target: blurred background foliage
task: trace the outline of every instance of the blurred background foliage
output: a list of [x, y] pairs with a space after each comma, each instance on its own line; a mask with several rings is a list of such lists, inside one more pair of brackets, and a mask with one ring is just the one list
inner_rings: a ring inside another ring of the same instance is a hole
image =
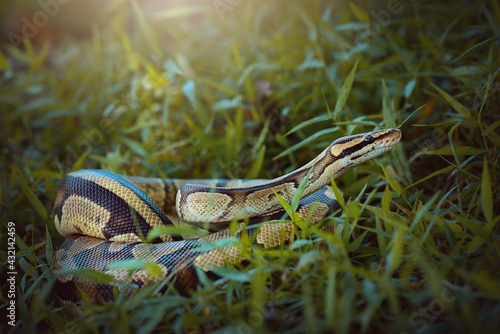
[[[16, 328], [5, 325], [6, 330], [29, 332], [118, 331], [233, 332], [274, 331], [301, 332], [307, 331], [436, 333], [498, 329], [500, 315], [499, 222], [499, 72], [500, 6], [498, 1], [300, 1], [200, 0], [180, 1], [114, 0], [100, 1], [43, 0], [0, 3], [0, 121], [1, 125], [0, 194], [2, 237], [1, 259], [7, 265], [6, 222], [16, 223], [18, 280]], [[347, 200], [341, 217], [332, 219], [340, 226], [333, 237], [309, 230], [297, 247], [267, 252], [256, 250], [247, 267], [222, 275], [227, 288], [219, 290], [208, 280], [190, 298], [174, 294], [155, 299], [151, 289], [128, 301], [86, 309], [78, 319], [66, 320], [52, 293], [52, 257], [63, 239], [55, 230], [51, 214], [58, 183], [67, 172], [83, 168], [100, 168], [127, 175], [193, 178], [274, 178], [305, 164], [337, 137], [388, 127], [400, 127], [404, 137], [394, 152], [357, 168], [336, 181]], [[2, 267], [2, 312], [6, 303], [6, 267]], [[329, 253], [319, 248], [318, 239], [327, 242]], [[271, 277], [281, 277], [275, 285]]]

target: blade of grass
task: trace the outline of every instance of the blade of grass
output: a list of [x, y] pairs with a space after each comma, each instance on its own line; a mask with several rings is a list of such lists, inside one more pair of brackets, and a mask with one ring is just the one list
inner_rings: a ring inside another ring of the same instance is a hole
[[386, 126], [390, 128], [394, 128], [396, 127], [395, 118], [395, 113], [393, 103], [388, 92], [385, 80], [382, 80], [382, 88], [383, 102], [383, 106], [382, 110], [384, 121]]
[[491, 184], [492, 186], [490, 175], [488, 168], [487, 160], [485, 158], [483, 166], [483, 171], [481, 185], [481, 201], [483, 212], [487, 222], [492, 222], [493, 218], [493, 204], [492, 193]]
[[337, 100], [333, 114], [333, 118], [336, 119], [338, 114], [344, 107], [346, 103], [348, 97], [351, 90], [352, 85], [354, 81], [355, 75], [359, 60], [357, 60], [348, 76], [343, 84]]
[[447, 93], [439, 87], [434, 84], [430, 81], [430, 85], [434, 87], [445, 100], [458, 112], [464, 117], [466, 118], [470, 118], [471, 116], [470, 111], [464, 106], [454, 98]]

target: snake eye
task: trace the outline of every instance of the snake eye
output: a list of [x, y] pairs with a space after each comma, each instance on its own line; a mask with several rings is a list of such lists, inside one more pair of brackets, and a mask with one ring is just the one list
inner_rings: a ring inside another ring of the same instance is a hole
[[370, 143], [374, 142], [375, 138], [370, 135], [366, 136], [364, 140], [366, 143]]

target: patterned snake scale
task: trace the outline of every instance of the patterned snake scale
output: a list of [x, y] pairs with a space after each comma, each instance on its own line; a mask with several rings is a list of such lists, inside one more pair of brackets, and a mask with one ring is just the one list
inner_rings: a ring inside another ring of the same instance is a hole
[[[198, 282], [197, 269], [205, 271], [210, 277], [216, 277], [211, 268], [244, 262], [245, 258], [238, 243], [227, 243], [222, 247], [213, 247], [213, 243], [223, 239], [236, 240], [245, 233], [255, 244], [265, 248], [276, 247], [288, 242], [291, 234], [296, 227], [292, 220], [287, 219], [276, 193], [290, 203], [301, 182], [307, 177], [306, 185], [296, 214], [312, 223], [321, 221], [340, 209], [331, 188], [331, 177], [337, 178], [354, 167], [395, 147], [401, 138], [401, 132], [396, 129], [387, 129], [339, 138], [308, 164], [284, 176], [271, 180], [234, 181], [214, 180], [166, 180], [157, 178], [127, 177], [100, 170], [83, 170], [66, 175], [59, 187], [54, 208], [54, 223], [59, 233], [67, 238], [56, 253], [54, 269], [57, 277], [55, 292], [62, 305], [73, 306], [86, 297], [93, 303], [113, 301], [113, 285], [97, 283], [87, 278], [78, 277], [70, 271], [76, 269], [90, 269], [111, 275], [117, 282], [133, 284], [142, 287], [150, 283], [174, 279], [174, 287], [182, 294], [196, 288]], [[180, 219], [185, 223], [219, 230], [205, 236], [186, 240], [176, 235], [163, 235], [148, 243], [143, 241], [152, 229], [164, 226], [177, 226], [171, 222]], [[160, 275], [153, 275], [144, 268], [133, 270], [108, 266], [121, 261], [136, 259], [152, 261], [160, 268]], [[236, 233], [231, 233], [229, 226], [233, 220], [238, 220]]]

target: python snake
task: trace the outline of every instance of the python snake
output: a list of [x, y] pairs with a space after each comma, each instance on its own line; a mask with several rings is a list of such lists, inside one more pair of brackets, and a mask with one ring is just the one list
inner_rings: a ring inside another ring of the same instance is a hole
[[[305, 186], [297, 211], [298, 216], [312, 223], [319, 222], [340, 209], [330, 186], [331, 177], [337, 178], [354, 167], [395, 147], [401, 138], [401, 132], [396, 129], [386, 129], [340, 138], [336, 140], [308, 164], [286, 175], [269, 181], [176, 180], [123, 176], [100, 170], [83, 170], [67, 174], [59, 186], [54, 207], [54, 222], [58, 232], [67, 238], [56, 253], [54, 267], [57, 278], [55, 292], [62, 305], [74, 305], [86, 296], [93, 303], [113, 301], [113, 285], [98, 283], [72, 274], [72, 269], [90, 269], [111, 275], [117, 282], [133, 284], [141, 287], [153, 282], [174, 280], [174, 287], [182, 293], [195, 288], [198, 282], [197, 268], [213, 275], [211, 268], [240, 263], [246, 259], [235, 239], [245, 234], [256, 244], [266, 248], [279, 246], [288, 241], [296, 226], [292, 219], [276, 223], [286, 216], [276, 194], [290, 203], [300, 184], [305, 179]], [[184, 222], [206, 227], [222, 229], [202, 237], [186, 240], [175, 234], [155, 237], [152, 244], [144, 241], [151, 229], [163, 226], [175, 226], [169, 218], [176, 214]], [[121, 261], [136, 259], [154, 262], [160, 269], [159, 275], [152, 275], [145, 267], [132, 270], [108, 266]], [[212, 243], [226, 240], [234, 242], [215, 248]], [[239, 221], [234, 232], [229, 226], [233, 220]]]

